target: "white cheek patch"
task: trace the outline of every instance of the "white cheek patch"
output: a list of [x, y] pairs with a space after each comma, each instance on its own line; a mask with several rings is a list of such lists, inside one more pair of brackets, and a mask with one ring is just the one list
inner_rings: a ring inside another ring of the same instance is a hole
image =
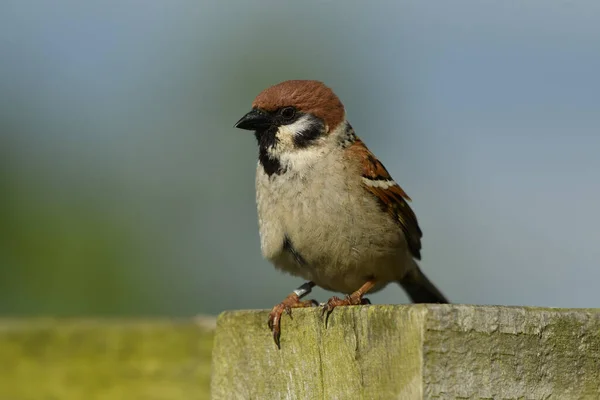
[[311, 127], [314, 123], [309, 115], [304, 115], [292, 124], [280, 126], [278, 130], [277, 136], [280, 140], [286, 137], [292, 138], [297, 135]]
[[314, 123], [309, 115], [304, 115], [292, 124], [280, 126], [276, 133], [277, 143], [268, 150], [270, 154], [275, 157], [280, 157], [292, 151], [298, 151], [294, 142], [294, 137], [303, 133], [301, 132], [307, 131]]
[[326, 153], [330, 151], [329, 142], [335, 144], [333, 138], [326, 135], [315, 139], [311, 142], [311, 146], [300, 149], [294, 139], [311, 129], [317, 122], [313, 120], [310, 115], [304, 115], [293, 123], [279, 127], [276, 134], [277, 141], [275, 145], [268, 149], [269, 154], [273, 157], [278, 159], [281, 164], [285, 169], [298, 172], [308, 168], [309, 169]]

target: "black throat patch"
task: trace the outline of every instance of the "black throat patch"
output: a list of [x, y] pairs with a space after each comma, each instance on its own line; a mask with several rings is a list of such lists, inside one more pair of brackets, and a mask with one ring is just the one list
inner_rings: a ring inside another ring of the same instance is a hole
[[277, 127], [272, 127], [265, 130], [257, 131], [255, 132], [255, 136], [258, 142], [259, 150], [259, 161], [267, 175], [270, 176], [274, 174], [281, 174], [285, 171], [278, 158], [273, 157], [269, 155], [268, 150], [270, 148], [277, 144], [278, 140], [276, 136]]

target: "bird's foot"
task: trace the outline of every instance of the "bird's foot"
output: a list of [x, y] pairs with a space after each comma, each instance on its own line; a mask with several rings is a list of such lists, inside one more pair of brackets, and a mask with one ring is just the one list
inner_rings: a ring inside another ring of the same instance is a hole
[[364, 298], [362, 293], [360, 291], [356, 291], [342, 299], [336, 296], [334, 296], [327, 301], [323, 306], [322, 312], [322, 316], [326, 316], [326, 326], [329, 316], [335, 308], [341, 306], [361, 305], [372, 304], [368, 298]]
[[273, 338], [278, 348], [280, 348], [280, 323], [281, 317], [284, 312], [292, 318], [292, 308], [301, 308], [318, 306], [319, 304], [314, 300], [308, 300], [302, 301], [296, 293], [291, 293], [279, 304], [274, 307], [269, 314], [268, 325], [273, 334]]

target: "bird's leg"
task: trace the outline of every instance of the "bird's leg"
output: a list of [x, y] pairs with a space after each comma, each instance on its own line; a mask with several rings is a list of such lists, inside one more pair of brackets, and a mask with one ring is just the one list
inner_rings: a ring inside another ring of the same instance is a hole
[[335, 308], [339, 306], [360, 305], [365, 304], [370, 304], [370, 302], [367, 298], [363, 298], [364, 295], [375, 286], [375, 280], [369, 280], [357, 290], [351, 294], [342, 299], [336, 296], [334, 296], [327, 301], [323, 306], [322, 315], [327, 314], [326, 321], [327, 322], [329, 316], [333, 310]]
[[292, 308], [299, 308], [317, 306], [320, 304], [314, 300], [309, 300], [303, 301], [300, 299], [310, 293], [315, 284], [314, 282], [310, 281], [300, 286], [289, 295], [279, 304], [273, 308], [269, 315], [268, 322], [268, 326], [272, 331], [274, 340], [278, 348], [280, 348], [280, 320], [283, 312], [287, 313], [292, 318]]

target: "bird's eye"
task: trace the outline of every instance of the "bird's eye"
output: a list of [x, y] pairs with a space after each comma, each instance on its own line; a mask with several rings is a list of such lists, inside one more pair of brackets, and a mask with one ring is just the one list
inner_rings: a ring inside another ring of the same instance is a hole
[[288, 120], [294, 117], [296, 112], [294, 108], [295, 107], [285, 107], [280, 110], [280, 114], [284, 119]]

